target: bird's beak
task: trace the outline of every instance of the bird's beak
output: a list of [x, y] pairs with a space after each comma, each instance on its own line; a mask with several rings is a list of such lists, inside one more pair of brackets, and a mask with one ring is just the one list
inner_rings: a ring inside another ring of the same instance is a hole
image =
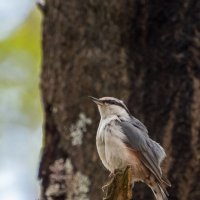
[[92, 100], [92, 101], [98, 105], [103, 105], [102, 101], [100, 99], [90, 96], [89, 96]]

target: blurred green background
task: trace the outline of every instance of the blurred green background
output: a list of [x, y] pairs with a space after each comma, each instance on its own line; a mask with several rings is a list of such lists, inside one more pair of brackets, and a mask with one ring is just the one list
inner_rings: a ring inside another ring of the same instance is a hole
[[36, 200], [39, 196], [39, 184], [37, 177], [42, 139], [42, 113], [39, 86], [40, 69], [41, 61], [41, 14], [35, 6], [35, 1], [31, 0], [0, 0], [0, 157], [1, 161], [0, 170], [0, 200]]

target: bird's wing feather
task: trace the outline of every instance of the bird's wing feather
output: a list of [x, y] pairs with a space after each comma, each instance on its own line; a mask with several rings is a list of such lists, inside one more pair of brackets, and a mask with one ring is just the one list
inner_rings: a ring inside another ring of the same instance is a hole
[[148, 131], [146, 127], [141, 121], [136, 118], [132, 116], [131, 115], [131, 120], [129, 122], [141, 130], [146, 134], [148, 134]]
[[122, 130], [126, 137], [125, 141], [124, 141], [128, 147], [139, 152], [140, 158], [142, 162], [155, 176], [160, 182], [163, 182], [162, 177], [162, 173], [160, 168], [160, 164], [163, 159], [164, 159], [165, 155], [165, 153], [162, 147], [157, 143], [150, 139], [148, 135], [143, 133], [141, 129], [140, 129], [132, 123], [128, 121], [120, 121], [119, 124]]

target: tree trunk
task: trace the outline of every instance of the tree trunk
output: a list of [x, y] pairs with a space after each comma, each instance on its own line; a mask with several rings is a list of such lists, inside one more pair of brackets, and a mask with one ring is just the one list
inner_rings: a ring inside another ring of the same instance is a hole
[[[172, 184], [169, 200], [200, 200], [200, 194], [200, 80], [200, 1], [196, 0], [159, 1], [129, 0], [112, 0], [108, 1], [100, 0], [76, 0], [70, 1], [46, 0], [43, 27], [43, 61], [41, 83], [44, 111], [44, 130], [45, 134], [42, 159], [40, 165], [39, 176], [41, 180], [42, 198], [50, 200], [80, 200], [85, 199], [98, 200], [103, 198], [101, 188], [105, 181], [108, 174], [103, 167], [96, 152], [95, 141], [96, 131], [98, 126], [99, 116], [97, 109], [86, 96], [90, 95], [98, 97], [107, 96], [113, 96], [127, 101], [129, 109], [148, 127], [151, 137], [162, 144], [166, 150], [168, 156], [164, 163], [165, 170]], [[143, 184], [136, 184], [134, 191], [134, 200], [154, 199], [152, 193]]]

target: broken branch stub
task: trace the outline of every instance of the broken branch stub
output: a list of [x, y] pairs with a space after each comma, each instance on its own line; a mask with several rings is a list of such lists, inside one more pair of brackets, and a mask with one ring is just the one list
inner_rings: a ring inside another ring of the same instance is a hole
[[131, 167], [127, 167], [125, 170], [121, 171], [116, 171], [116, 172], [112, 180], [105, 186], [106, 188], [105, 197], [102, 199], [105, 200], [131, 200], [133, 196], [132, 189], [132, 171]]

